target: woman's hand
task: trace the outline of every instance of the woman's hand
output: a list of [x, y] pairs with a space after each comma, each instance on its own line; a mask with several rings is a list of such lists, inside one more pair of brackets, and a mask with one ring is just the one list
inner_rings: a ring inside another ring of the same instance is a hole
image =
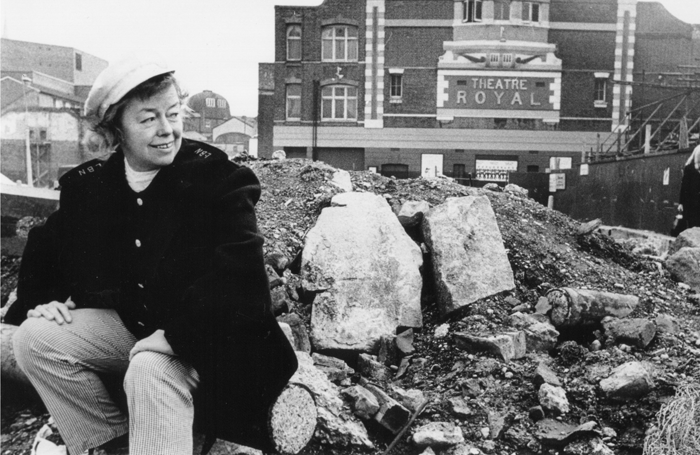
[[27, 312], [27, 317], [33, 317], [38, 318], [42, 317], [48, 320], [53, 320], [60, 325], [72, 322], [72, 317], [70, 314], [70, 310], [75, 309], [76, 305], [69, 296], [65, 303], [55, 301], [45, 304], [39, 305], [33, 309]]
[[137, 342], [130, 352], [129, 359], [130, 360], [138, 353], [144, 351], [150, 351], [157, 352], [169, 355], [175, 355], [170, 345], [164, 335], [164, 330], [158, 329], [151, 335]]

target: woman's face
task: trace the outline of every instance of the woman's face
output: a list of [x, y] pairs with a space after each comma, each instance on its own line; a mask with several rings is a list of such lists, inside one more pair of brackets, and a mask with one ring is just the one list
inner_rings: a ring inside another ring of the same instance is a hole
[[181, 145], [182, 129], [181, 106], [180, 101], [176, 88], [172, 85], [167, 89], [144, 101], [137, 99], [132, 100], [124, 109], [121, 119], [122, 142], [121, 147], [130, 166], [137, 171], [149, 171], [158, 169], [172, 163]]

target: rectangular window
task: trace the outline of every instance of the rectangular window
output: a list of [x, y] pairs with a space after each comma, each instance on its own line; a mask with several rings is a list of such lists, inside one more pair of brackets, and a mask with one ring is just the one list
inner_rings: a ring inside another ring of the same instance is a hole
[[557, 170], [572, 169], [572, 157], [550, 157], [550, 170]]
[[301, 116], [301, 84], [288, 84], [286, 90], [286, 116], [287, 120], [300, 120]]
[[217, 107], [220, 108], [226, 108], [227, 103], [226, 100], [221, 99], [217, 99]]
[[325, 28], [322, 32], [322, 61], [357, 61], [358, 57], [358, 34], [357, 27], [349, 26], [333, 26]]
[[537, 165], [528, 165], [527, 168], [527, 172], [530, 173], [538, 173], [539, 171], [539, 166]]
[[510, 0], [497, 0], [494, 4], [494, 20], [510, 20]]
[[390, 85], [390, 94], [391, 98], [402, 98], [402, 74], [391, 74]]
[[82, 55], [78, 53], [76, 53], [75, 56], [75, 69], [78, 71], [82, 71]]
[[502, 54], [502, 60], [504, 65], [509, 65], [513, 63], [513, 54]]
[[501, 54], [495, 53], [489, 55], [489, 58], [491, 65], [498, 65], [498, 64], [500, 61], [500, 55]]
[[607, 83], [607, 79], [599, 78], [595, 78], [595, 102], [598, 103], [598, 102], [605, 103], [606, 101]]
[[213, 98], [206, 98], [205, 103], [206, 101], [206, 107], [212, 107], [212, 108], [216, 107], [216, 100]]
[[290, 25], [287, 29], [287, 60], [301, 60], [302, 54], [301, 26], [297, 25]]
[[538, 3], [527, 2], [523, 4], [523, 21], [526, 22], [538, 23], [540, 20], [540, 4]]
[[357, 120], [357, 88], [349, 86], [330, 86], [322, 88], [322, 120]]
[[480, 22], [482, 19], [482, 0], [465, 0], [464, 3], [464, 22]]

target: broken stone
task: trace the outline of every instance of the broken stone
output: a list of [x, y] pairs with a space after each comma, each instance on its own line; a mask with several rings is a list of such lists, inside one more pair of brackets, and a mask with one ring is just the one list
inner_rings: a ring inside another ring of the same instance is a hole
[[518, 359], [524, 357], [526, 353], [526, 340], [524, 332], [520, 331], [516, 332], [507, 332], [503, 334], [487, 337], [474, 336], [463, 332], [455, 333], [456, 346], [469, 352], [475, 352], [484, 351], [498, 355], [507, 362], [513, 359]]
[[398, 433], [408, 421], [410, 418], [410, 413], [407, 409], [392, 398], [383, 390], [375, 385], [370, 383], [362, 377], [360, 384], [372, 393], [376, 397], [380, 407], [378, 413], [374, 416], [374, 420], [394, 434]]
[[560, 334], [549, 322], [538, 322], [527, 327], [524, 331], [526, 339], [527, 352], [548, 352], [554, 349], [558, 341], [558, 338]]
[[669, 247], [668, 253], [669, 257], [673, 255], [681, 249], [685, 247], [696, 248], [700, 248], [700, 227], [693, 227], [685, 230], [680, 234], [676, 238]]
[[436, 286], [438, 306], [442, 315], [446, 315], [475, 301], [515, 287], [513, 273], [503, 243], [493, 210], [486, 196], [449, 198], [442, 204], [434, 208], [426, 215], [423, 225], [423, 234], [431, 252], [432, 263]]
[[654, 385], [651, 375], [649, 373], [640, 362], [629, 362], [615, 368], [610, 376], [600, 382], [600, 387], [607, 396], [614, 399], [627, 400], [637, 398], [645, 395], [651, 391]]
[[657, 332], [661, 333], [672, 334], [676, 334], [678, 331], [678, 323], [675, 318], [666, 314], [660, 314], [655, 318], [655, 322], [657, 327]]
[[493, 411], [489, 411], [487, 417], [488, 422], [490, 431], [489, 435], [490, 439], [494, 440], [499, 438], [505, 427], [508, 420], [513, 420], [509, 416]]
[[290, 384], [298, 384], [308, 389], [314, 397], [318, 414], [317, 420], [318, 424], [315, 435], [319, 441], [327, 444], [343, 446], [351, 445], [370, 449], [375, 447], [368, 437], [366, 429], [358, 419], [348, 412], [346, 413], [343, 406], [343, 400], [337, 387], [330, 381], [324, 373], [314, 366], [312, 358], [309, 354], [297, 351], [296, 353], [299, 366], [297, 370], [290, 380]]
[[436, 455], [432, 448], [428, 447], [419, 455]]
[[577, 235], [584, 236], [592, 233], [602, 225], [602, 219], [595, 219], [585, 223], [583, 223], [579, 226], [577, 230]]
[[555, 415], [565, 414], [569, 412], [570, 409], [568, 399], [567, 400], [565, 390], [561, 387], [555, 386], [544, 382], [539, 389], [538, 394], [538, 398], [541, 406]]
[[333, 207], [324, 208], [315, 225], [306, 236], [302, 257], [301, 277], [306, 277], [310, 270], [322, 270], [332, 286], [315, 297], [312, 312], [312, 340], [316, 350], [337, 349], [375, 352], [380, 338], [393, 335], [397, 327], [422, 327], [420, 300], [422, 280], [419, 268], [422, 264], [422, 254], [419, 247], [406, 234], [384, 198], [370, 193], [349, 193], [336, 194], [332, 200]]
[[342, 390], [343, 395], [347, 397], [355, 414], [364, 419], [369, 419], [376, 415], [380, 408], [379, 403], [375, 395], [365, 388], [359, 385], [358, 385]]
[[469, 444], [465, 443], [461, 443], [440, 452], [441, 455], [478, 455], [482, 453], [479, 449]]
[[602, 324], [607, 338], [612, 342], [619, 342], [635, 346], [643, 350], [652, 341], [656, 334], [656, 327], [655, 323], [647, 319], [637, 318], [625, 319], [605, 318]]
[[473, 415], [474, 411], [470, 408], [467, 402], [464, 398], [459, 397], [455, 397], [448, 400], [448, 409], [451, 413], [457, 417], [465, 418]]
[[[278, 278], [282, 274], [289, 264], [290, 260], [286, 255], [278, 250], [275, 250], [266, 255], [265, 260], [265, 264], [270, 266], [275, 272]], [[268, 270], [268, 276], [271, 276], [270, 272]]]
[[530, 311], [531, 308], [529, 304], [522, 304], [515, 307], [513, 307], [512, 311], [515, 312], [526, 312]]
[[417, 411], [421, 405], [425, 402], [426, 398], [422, 391], [415, 389], [406, 390], [394, 385], [389, 385], [388, 390], [389, 395], [412, 412]]
[[565, 447], [563, 451], [565, 455], [615, 455], [614, 451], [607, 446], [604, 441], [598, 437], [583, 441], [576, 441], [569, 444]]
[[292, 346], [294, 346], [295, 342], [294, 336], [291, 327], [287, 324], [283, 322], [278, 322], [279, 325], [288, 340]]
[[411, 217], [417, 213], [421, 213], [425, 214], [430, 211], [430, 206], [428, 202], [424, 201], [405, 201], [402, 205], [398, 215], [399, 216]]
[[559, 387], [562, 385], [559, 379], [555, 373], [544, 363], [540, 362], [535, 372], [534, 380], [533, 381], [537, 389], [543, 384], [548, 384]]
[[295, 351], [301, 351], [310, 353], [311, 347], [307, 330], [305, 325], [299, 316], [293, 313], [280, 316], [276, 319], [280, 322], [288, 324], [291, 328], [293, 339], [292, 345]]
[[435, 328], [434, 335], [435, 338], [443, 338], [447, 336], [449, 332], [449, 324], [445, 323]]
[[537, 314], [530, 314], [519, 312], [514, 312], [509, 318], [511, 325], [516, 328], [521, 329], [528, 327], [534, 324], [545, 322], [545, 323], [549, 323], [549, 318], [543, 315]]
[[599, 323], [604, 317], [611, 316], [622, 318], [627, 316], [639, 305], [639, 297], [585, 289], [559, 288], [548, 291], [547, 298], [552, 304], [551, 321], [556, 328], [567, 327]]
[[522, 302], [518, 299], [512, 296], [509, 296], [505, 298], [505, 302], [507, 303], [512, 307], [516, 307], [522, 304]]
[[450, 423], [444, 422], [431, 422], [416, 429], [412, 437], [414, 444], [421, 448], [427, 446], [443, 448], [451, 447], [464, 442], [464, 438], [461, 428]]
[[462, 395], [468, 397], [475, 398], [482, 394], [481, 386], [479, 384], [478, 379], [470, 378], [465, 380], [461, 383]]
[[552, 305], [547, 297], [540, 297], [536, 305], [535, 309], [536, 313], [546, 315], [551, 311], [552, 307]]
[[396, 346], [402, 355], [405, 356], [411, 355], [416, 351], [413, 345], [414, 339], [414, 333], [412, 329], [407, 329], [397, 335], [395, 340]]
[[527, 198], [528, 196], [529, 191], [526, 189], [520, 186], [515, 184], [509, 183], [504, 187], [504, 191], [521, 197]]
[[273, 289], [284, 284], [284, 279], [278, 275], [274, 268], [270, 265], [266, 263], [265, 267], [269, 281], [270, 289]]
[[317, 426], [318, 412], [311, 392], [305, 387], [293, 384], [289, 384], [277, 398], [269, 412], [269, 431], [277, 453], [288, 454], [294, 454], [299, 452], [306, 446], [313, 436]]
[[313, 353], [312, 358], [316, 367], [325, 373], [331, 381], [337, 383], [342, 381], [356, 372], [351, 368], [342, 360], [337, 358], [324, 355], [317, 353]]
[[292, 307], [292, 303], [289, 298], [285, 289], [285, 288], [280, 286], [273, 289], [272, 288], [270, 292], [272, 307], [273, 312], [276, 316], [285, 313], [289, 312]]
[[398, 379], [404, 376], [405, 374], [408, 370], [409, 369], [411, 360], [411, 356], [407, 356], [409, 357], [404, 357], [401, 361], [398, 369], [395, 375], [394, 379]]
[[578, 426], [568, 424], [552, 419], [545, 419], [537, 422], [535, 435], [542, 443], [558, 447], [563, 447], [576, 438], [589, 436], [599, 436], [599, 432], [595, 430], [597, 424], [591, 421]]
[[667, 258], [665, 262], [666, 267], [675, 279], [688, 285], [696, 291], [700, 291], [700, 247], [683, 247], [675, 253]]
[[330, 183], [346, 192], [352, 192], [353, 188], [350, 175], [348, 171], [344, 170], [336, 170], [333, 174], [332, 178]]
[[376, 381], [381, 382], [390, 380], [392, 375], [390, 370], [384, 365], [376, 360], [376, 357], [365, 353], [358, 355], [358, 362], [357, 366], [360, 373], [366, 377]]

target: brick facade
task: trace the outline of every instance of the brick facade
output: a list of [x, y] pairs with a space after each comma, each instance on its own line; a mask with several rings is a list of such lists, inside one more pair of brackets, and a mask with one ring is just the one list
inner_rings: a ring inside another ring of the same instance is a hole
[[[328, 0], [318, 7], [275, 7], [275, 63], [261, 64], [259, 131], [259, 154], [264, 157], [281, 148], [295, 156], [305, 154], [342, 168], [359, 165], [404, 176], [418, 176], [442, 160], [441, 174], [458, 176], [497, 175], [483, 171], [487, 165], [505, 166], [516, 172], [547, 172], [551, 158], [566, 158], [578, 165], [583, 152], [592, 151], [614, 131], [626, 131], [632, 121], [628, 114], [633, 107], [651, 101], [652, 89], [643, 97], [630, 85], [616, 82], [637, 81], [640, 71], [663, 70], [692, 62], [700, 50], [700, 41], [691, 38], [693, 28], [670, 15], [658, 3], [643, 4], [633, 0], [539, 0], [537, 8], [519, 0], [511, 1], [507, 19], [500, 17], [493, 0], [483, 0], [479, 20], [468, 19], [468, 3], [452, 0]], [[357, 88], [357, 117], [347, 121], [322, 119], [320, 93], [325, 85], [348, 84]], [[326, 62], [323, 57], [323, 29], [334, 24], [357, 26], [358, 61]], [[301, 30], [301, 59], [287, 60], [287, 31], [296, 26]], [[299, 119], [287, 119], [287, 88], [291, 85], [301, 86]], [[656, 16], [661, 18], [660, 25], [653, 25]]]

